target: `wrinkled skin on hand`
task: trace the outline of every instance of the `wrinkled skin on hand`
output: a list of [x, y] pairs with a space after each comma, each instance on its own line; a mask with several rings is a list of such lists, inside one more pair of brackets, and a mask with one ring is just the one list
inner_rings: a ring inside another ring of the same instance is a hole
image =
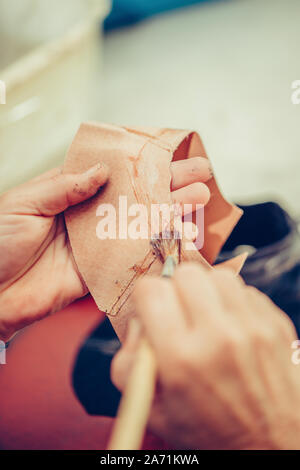
[[[63, 174], [61, 168], [57, 168], [16, 188], [0, 196], [0, 340], [7, 341], [19, 330], [32, 323], [58, 311], [72, 302], [88, 293], [87, 287], [81, 277], [74, 260], [65, 226], [63, 212], [68, 208], [86, 200], [95, 195], [101, 186], [105, 184], [108, 178], [109, 171], [106, 166], [99, 164], [82, 174]], [[208, 160], [197, 156], [186, 163], [179, 162], [171, 164], [173, 200], [185, 204], [206, 204], [210, 196], [208, 188], [204, 183], [210, 179], [212, 175]]]
[[108, 169], [100, 165], [81, 175], [63, 175], [59, 168], [53, 170], [0, 196], [0, 338], [6, 341], [18, 330], [60, 309], [77, 298], [87, 294], [86, 287], [79, 274], [73, 258], [64, 224], [63, 211], [68, 207], [78, 203], [94, 195], [106, 181], [108, 176]]
[[177, 270], [173, 280], [146, 277], [138, 282], [134, 293], [136, 313], [136, 319], [132, 322], [126, 342], [114, 360], [112, 367], [112, 378], [121, 391], [125, 388], [142, 329], [153, 349], [158, 365], [158, 384], [150, 421], [151, 429], [174, 447], [192, 449], [300, 449], [300, 372], [298, 367], [292, 363], [292, 343], [297, 336], [290, 319], [265, 296], [252, 287], [247, 287], [241, 280], [225, 269], [208, 271], [196, 264], [182, 264]]

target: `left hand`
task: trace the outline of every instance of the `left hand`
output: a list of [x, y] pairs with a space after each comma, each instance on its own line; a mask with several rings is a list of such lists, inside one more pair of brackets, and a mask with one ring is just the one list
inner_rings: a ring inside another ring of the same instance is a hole
[[60, 167], [55, 169], [5, 193], [0, 196], [0, 340], [7, 341], [20, 329], [58, 310], [87, 293], [87, 289], [79, 273], [73, 257], [64, 222], [63, 211], [72, 206], [92, 197], [107, 180], [108, 176], [108, 169], [100, 164], [85, 173], [79, 174], [63, 174]]

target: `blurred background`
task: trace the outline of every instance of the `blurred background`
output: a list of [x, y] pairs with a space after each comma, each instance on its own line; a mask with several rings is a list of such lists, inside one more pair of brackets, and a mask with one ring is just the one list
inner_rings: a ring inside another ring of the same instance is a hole
[[0, 192], [62, 162], [66, 151], [80, 123], [88, 119], [127, 125], [144, 125], [196, 129], [202, 137], [221, 187], [228, 198], [241, 203], [273, 199], [283, 202], [292, 213], [299, 216], [298, 201], [300, 197], [300, 105], [292, 105], [292, 82], [300, 78], [299, 39], [300, 2], [296, 0], [225, 0], [221, 1], [155, 0], [40, 0], [0, 0], [0, 80], [5, 81], [7, 89], [6, 105], [0, 105]]
[[[300, 221], [300, 105], [292, 104], [292, 83], [300, 78], [300, 0], [74, 0], [0, 0], [0, 80], [6, 83], [6, 104], [0, 104], [0, 192], [64, 162], [66, 152], [82, 120], [95, 120], [125, 125], [143, 125], [193, 129], [200, 133], [212, 162], [221, 188], [230, 200], [244, 204], [267, 200], [279, 201]], [[113, 398], [105, 399], [105, 383], [109, 383], [109, 366], [102, 368], [100, 344], [106, 346], [99, 323], [104, 317], [89, 296], [23, 331], [8, 348], [8, 366], [1, 368], [0, 381], [0, 449], [104, 449], [113, 424], [107, 417], [87, 415], [86, 410], [101, 415], [105, 414], [102, 407]], [[300, 336], [300, 242], [296, 224], [278, 207], [271, 204], [249, 208], [224, 248], [223, 260], [232, 257], [241, 244], [255, 247], [242, 272], [244, 279], [266, 293], [292, 317]], [[145, 448], [162, 449], [151, 437]]]

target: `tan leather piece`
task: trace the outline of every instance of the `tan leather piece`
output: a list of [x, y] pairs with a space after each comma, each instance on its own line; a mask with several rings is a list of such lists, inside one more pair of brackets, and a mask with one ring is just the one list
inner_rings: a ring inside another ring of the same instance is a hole
[[[156, 274], [161, 272], [162, 264], [155, 256], [150, 246], [149, 240], [115, 239], [98, 240], [96, 230], [99, 219], [96, 214], [98, 206], [104, 204], [113, 204], [119, 218], [119, 196], [127, 196], [128, 207], [132, 204], [144, 204], [149, 214], [151, 204], [172, 204], [170, 188], [171, 184], [170, 165], [172, 161], [199, 156], [208, 158], [198, 133], [189, 131], [151, 128], [127, 128], [95, 123], [86, 123], [81, 126], [67, 154], [64, 171], [68, 173], [76, 173], [84, 171], [100, 162], [106, 164], [110, 170], [110, 179], [107, 185], [97, 193], [95, 197], [67, 211], [65, 217], [71, 245], [78, 268], [99, 309], [107, 313], [121, 341], [126, 331], [127, 319], [132, 312], [130, 297], [137, 279], [146, 273]], [[182, 260], [199, 262], [210, 269], [222, 246], [241, 216], [242, 211], [225, 200], [221, 194], [215, 179], [213, 177], [208, 183], [211, 194], [211, 198], [205, 210], [204, 245], [200, 252], [187, 250], [183, 239]], [[231, 260], [227, 265], [233, 269], [240, 268], [240, 260]]]

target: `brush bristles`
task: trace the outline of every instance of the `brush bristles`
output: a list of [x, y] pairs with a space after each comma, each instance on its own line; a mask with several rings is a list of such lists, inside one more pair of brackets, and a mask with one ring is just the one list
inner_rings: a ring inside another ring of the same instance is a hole
[[172, 257], [176, 265], [180, 262], [181, 242], [180, 233], [173, 231], [166, 231], [161, 233], [158, 237], [154, 237], [151, 241], [151, 244], [157, 256], [161, 258], [164, 263], [168, 257]]

